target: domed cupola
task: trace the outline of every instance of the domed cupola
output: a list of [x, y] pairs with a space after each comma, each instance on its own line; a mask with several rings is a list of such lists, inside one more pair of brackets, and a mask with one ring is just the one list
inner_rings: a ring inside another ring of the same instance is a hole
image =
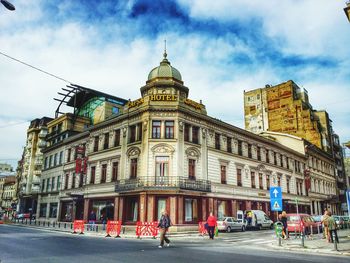
[[149, 82], [155, 79], [172, 79], [179, 82], [183, 83], [182, 78], [180, 73], [176, 68], [172, 67], [170, 63], [167, 58], [167, 55], [166, 50], [163, 55], [163, 60], [161, 61], [159, 66], [152, 69], [148, 76], [148, 81], [146, 82]]

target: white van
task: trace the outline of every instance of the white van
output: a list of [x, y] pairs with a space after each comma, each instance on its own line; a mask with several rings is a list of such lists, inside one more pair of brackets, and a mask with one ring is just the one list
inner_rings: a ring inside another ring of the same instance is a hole
[[[273, 227], [273, 221], [266, 215], [264, 211], [260, 210], [247, 210], [243, 212], [242, 210], [238, 210], [237, 213], [237, 220], [243, 222], [245, 221], [246, 228], [256, 228], [260, 229], [264, 228], [268, 228], [272, 229]], [[251, 214], [251, 219], [250, 219], [246, 216], [248, 215]]]

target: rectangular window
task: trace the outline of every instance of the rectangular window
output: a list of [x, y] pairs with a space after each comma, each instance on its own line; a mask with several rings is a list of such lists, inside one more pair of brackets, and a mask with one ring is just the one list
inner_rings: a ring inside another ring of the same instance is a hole
[[55, 187], [55, 179], [57, 178], [53, 177], [51, 179], [51, 191], [53, 191]]
[[221, 183], [223, 184], [227, 184], [226, 175], [226, 167], [225, 165], [221, 165]]
[[131, 179], [135, 179], [137, 176], [137, 158], [133, 158], [132, 160], [131, 158], [130, 173], [130, 177]]
[[58, 153], [55, 153], [54, 158], [54, 164], [52, 165], [56, 166], [58, 162]]
[[46, 192], [48, 192], [51, 188], [51, 178], [48, 178], [47, 181], [46, 188]]
[[257, 147], [257, 158], [260, 162], [261, 160], [261, 148], [259, 147]]
[[137, 141], [141, 141], [142, 139], [142, 123], [138, 123], [137, 126]]
[[262, 189], [263, 189], [263, 176], [260, 172], [259, 174], [259, 188]]
[[58, 203], [50, 203], [49, 217], [51, 218], [55, 218], [57, 217], [57, 213]]
[[114, 147], [120, 146], [120, 129], [116, 130], [115, 129], [114, 136], [115, 136], [114, 139]]
[[195, 180], [195, 171], [196, 161], [193, 159], [189, 159], [188, 162], [188, 169], [189, 179]]
[[269, 151], [267, 149], [266, 152], [266, 162], [269, 163], [270, 161], [269, 155]]
[[103, 164], [101, 170], [101, 183], [105, 183], [106, 182], [107, 168], [107, 164]]
[[168, 139], [173, 139], [174, 137], [174, 121], [165, 121], [165, 138]]
[[46, 217], [47, 205], [46, 203], [42, 203], [41, 205], [40, 203], [39, 217]]
[[161, 138], [161, 121], [152, 121], [152, 137], [153, 139], [157, 139]]
[[59, 165], [61, 165], [63, 160], [63, 152], [62, 150], [59, 154]]
[[93, 151], [96, 152], [98, 151], [99, 145], [99, 138], [100, 137], [96, 136], [94, 138], [94, 146]]
[[48, 157], [45, 157], [44, 166], [45, 169], [49, 168], [48, 167]]
[[199, 127], [193, 126], [192, 127], [192, 143], [199, 144]]
[[290, 158], [286, 157], [286, 164], [288, 170], [289, 168], [289, 159]]
[[252, 188], [256, 188], [255, 177], [255, 172], [251, 172], [251, 186]]
[[280, 166], [283, 167], [284, 167], [283, 160], [283, 156], [280, 154], [279, 156]]
[[216, 133], [215, 134], [215, 148], [219, 150], [220, 150], [220, 134]]
[[287, 189], [287, 193], [290, 193], [290, 180], [287, 176], [286, 181]]
[[61, 181], [60, 183], [61, 176], [58, 176], [57, 179], [57, 191], [59, 191], [61, 187]]
[[112, 180], [113, 182], [117, 181], [118, 177], [118, 164], [120, 163], [116, 162], [113, 162], [112, 167]]
[[274, 165], [277, 165], [277, 159], [276, 152], [274, 152], [273, 155], [274, 161]]
[[136, 197], [132, 198], [127, 198], [126, 201], [126, 221], [133, 222], [139, 221], [138, 220], [138, 201]]
[[70, 174], [66, 174], [65, 177], [65, 189], [68, 189], [69, 175]]
[[252, 158], [252, 145], [248, 144], [248, 157], [251, 158]]
[[52, 167], [53, 165], [53, 155], [50, 155], [49, 160], [49, 167]]
[[270, 176], [268, 175], [266, 175], [266, 180], [267, 190], [271, 189], [270, 188]]
[[109, 145], [109, 133], [105, 133], [104, 136], [104, 140], [103, 149], [108, 149]]
[[96, 167], [97, 166], [93, 166], [91, 167], [90, 178], [90, 184], [94, 184], [95, 182]]
[[158, 156], [157, 158], [156, 156], [156, 176], [157, 178], [167, 176], [169, 175], [169, 157], [162, 157]]
[[43, 179], [42, 182], [41, 192], [44, 192], [45, 190], [45, 179]]
[[198, 209], [197, 200], [195, 199], [185, 199], [185, 222], [193, 222], [197, 221], [198, 217], [197, 218], [198, 213]]
[[73, 173], [72, 176], [72, 187], [70, 188], [75, 188], [75, 173]]
[[241, 157], [242, 155], [242, 141], [239, 141], [238, 139], [238, 153]]
[[159, 221], [162, 215], [162, 213], [165, 209], [166, 211], [166, 199], [164, 198], [159, 198], [157, 202], [157, 220]]
[[189, 142], [190, 138], [190, 126], [189, 124], [185, 124], [184, 127], [184, 141]]
[[71, 160], [71, 149], [68, 149], [67, 160], [67, 162], [70, 162]]
[[133, 125], [129, 127], [129, 143], [131, 143], [135, 142], [136, 138], [136, 125]]
[[232, 153], [232, 139], [229, 137], [227, 137], [227, 152]]
[[281, 186], [281, 176], [277, 176], [278, 182], [278, 186]]
[[241, 176], [242, 170], [241, 169], [237, 169], [237, 186], [242, 186], [242, 174]]
[[81, 173], [79, 175], [79, 187], [82, 187], [83, 185], [84, 179], [84, 175], [85, 174]]

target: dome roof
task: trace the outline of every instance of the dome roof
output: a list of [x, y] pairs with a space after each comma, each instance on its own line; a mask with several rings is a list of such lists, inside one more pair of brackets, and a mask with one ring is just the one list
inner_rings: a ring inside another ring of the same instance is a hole
[[155, 78], [173, 78], [177, 80], [182, 81], [182, 78], [180, 73], [176, 68], [172, 67], [166, 57], [167, 57], [167, 53], [165, 51], [164, 53], [164, 57], [159, 66], [152, 69], [148, 76], [148, 81]]

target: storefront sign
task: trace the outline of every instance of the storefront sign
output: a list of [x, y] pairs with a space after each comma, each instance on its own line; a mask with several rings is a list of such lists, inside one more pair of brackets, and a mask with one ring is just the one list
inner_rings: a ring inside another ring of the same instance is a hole
[[202, 110], [200, 109], [202, 109], [202, 105], [201, 104], [189, 99], [185, 99], [184, 102], [186, 104], [196, 109]]
[[143, 98], [139, 98], [139, 99], [133, 101], [129, 101], [128, 103], [128, 107], [130, 108], [140, 106], [142, 104], [143, 104], [144, 101]]
[[177, 101], [177, 96], [175, 95], [168, 95], [163, 94], [159, 95], [151, 95], [149, 96], [151, 101]]

